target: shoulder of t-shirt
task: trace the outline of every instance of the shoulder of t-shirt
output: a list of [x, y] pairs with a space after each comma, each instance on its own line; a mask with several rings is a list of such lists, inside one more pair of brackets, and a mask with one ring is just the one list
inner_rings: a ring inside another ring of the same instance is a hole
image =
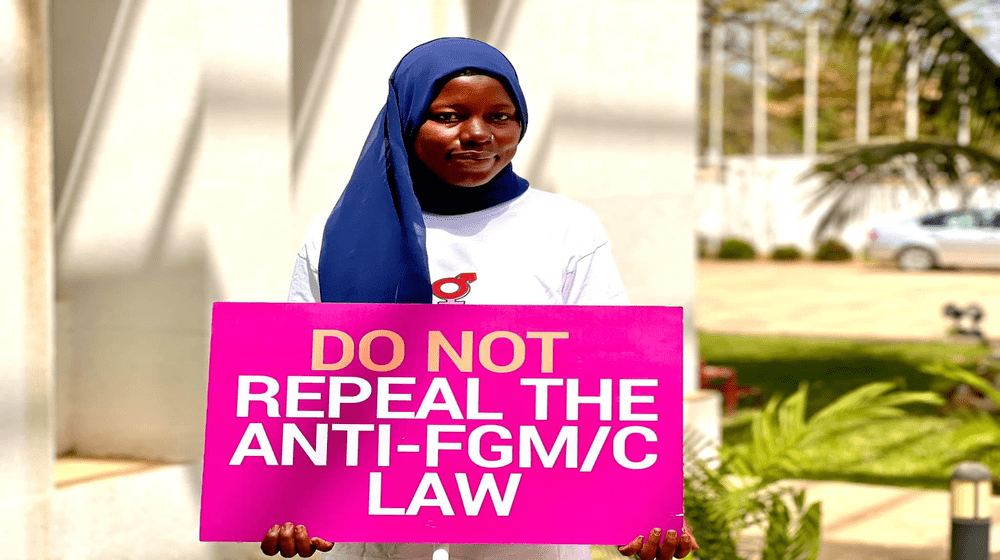
[[[569, 237], [576, 238], [585, 245], [605, 242], [607, 238], [604, 228], [595, 212], [584, 204], [562, 195], [533, 188], [529, 188], [524, 194], [513, 202], [506, 212], [514, 211], [519, 214], [529, 215], [540, 223], [548, 224], [552, 230], [562, 230]], [[326, 224], [332, 208], [316, 216], [308, 226], [300, 252], [301, 257], [318, 260]]]
[[330, 211], [326, 212], [316, 216], [310, 223], [304, 235], [304, 239], [299, 251], [299, 256], [310, 260], [314, 262], [318, 262], [319, 254], [321, 248], [326, 223], [329, 217]]
[[607, 235], [599, 218], [594, 210], [582, 203], [562, 195], [536, 189], [528, 188], [522, 206], [523, 210], [536, 213], [538, 217], [558, 229], [564, 229], [570, 237], [574, 237], [586, 244], [607, 242]]
[[560, 211], [560, 215], [573, 218], [586, 217], [591, 217], [596, 218], [596, 215], [591, 208], [582, 203], [560, 194], [533, 188], [529, 188], [525, 193], [524, 200], [524, 205], [532, 205], [540, 209], [552, 210], [556, 210]]

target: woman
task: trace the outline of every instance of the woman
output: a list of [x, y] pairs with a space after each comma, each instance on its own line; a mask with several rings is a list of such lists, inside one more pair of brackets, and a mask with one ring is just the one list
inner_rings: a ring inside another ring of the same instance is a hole
[[[468, 39], [446, 38], [419, 45], [404, 57], [391, 75], [388, 101], [377, 118], [351, 178], [334, 210], [311, 225], [296, 261], [288, 299], [293, 302], [430, 303], [624, 305], [628, 303], [603, 227], [592, 210], [562, 197], [528, 188], [528, 182], [514, 174], [510, 163], [527, 126], [526, 105], [513, 67], [499, 51], [484, 43]], [[466, 560], [493, 558], [590, 560], [588, 546], [468, 545], [451, 545], [451, 557]], [[265, 554], [304, 555], [334, 547], [324, 539], [310, 538], [304, 526], [273, 526], [260, 545]], [[684, 556], [698, 547], [689, 531], [679, 537], [670, 530], [661, 546], [659, 528], [645, 539], [641, 536], [619, 550], [626, 555], [638, 553], [643, 560]], [[391, 558], [431, 558], [432, 545], [340, 543], [334, 552], [337, 558], [360, 560]]]

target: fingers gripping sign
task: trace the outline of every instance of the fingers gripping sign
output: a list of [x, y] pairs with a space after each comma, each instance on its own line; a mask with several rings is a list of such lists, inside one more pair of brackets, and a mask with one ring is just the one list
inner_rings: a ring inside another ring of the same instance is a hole
[[681, 559], [691, 552], [699, 550], [699, 548], [692, 530], [686, 519], [683, 524], [682, 532], [677, 549], [674, 556]]
[[298, 555], [304, 557], [311, 557], [317, 550], [328, 553], [333, 547], [333, 543], [317, 537], [310, 538], [306, 527], [302, 525], [294, 525], [289, 522], [282, 525], [274, 525], [266, 534], [261, 543], [261, 549], [267, 556], [274, 556], [280, 552], [283, 557], [288, 558]]
[[682, 533], [679, 537], [674, 529], [667, 531], [661, 543], [662, 532], [660, 528], [654, 528], [645, 540], [640, 534], [628, 544], [618, 547], [619, 552], [624, 556], [632, 556], [637, 554], [640, 560], [667, 560], [673, 558], [684, 558], [692, 551], [697, 551], [699, 548], [689, 526], [685, 520]]

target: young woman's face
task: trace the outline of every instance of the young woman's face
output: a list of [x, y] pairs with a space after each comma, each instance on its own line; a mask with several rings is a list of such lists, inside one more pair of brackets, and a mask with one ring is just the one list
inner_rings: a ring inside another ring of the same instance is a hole
[[520, 136], [521, 127], [516, 117], [516, 108], [502, 83], [488, 75], [460, 76], [449, 81], [430, 105], [427, 119], [418, 130], [414, 145], [415, 154], [434, 174], [449, 184], [466, 187], [480, 186], [488, 182], [508, 164], [514, 156]]

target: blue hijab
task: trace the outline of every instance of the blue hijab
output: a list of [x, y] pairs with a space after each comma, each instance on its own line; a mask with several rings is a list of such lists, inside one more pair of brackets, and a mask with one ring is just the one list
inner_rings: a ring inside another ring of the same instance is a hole
[[504, 83], [516, 107], [522, 138], [527, 125], [526, 105], [513, 67], [503, 54], [485, 43], [465, 38], [441, 38], [419, 45], [402, 58], [390, 77], [388, 99], [378, 116], [364, 146], [351, 178], [326, 223], [318, 267], [322, 302], [383, 303], [430, 303], [432, 299], [423, 211], [438, 214], [461, 214], [482, 210], [513, 199], [527, 190], [528, 182], [514, 174], [510, 163], [489, 182], [479, 187], [458, 187], [445, 183], [431, 172], [413, 155], [412, 148], [418, 129], [426, 119], [426, 111], [451, 75], [465, 69], [475, 69]]

